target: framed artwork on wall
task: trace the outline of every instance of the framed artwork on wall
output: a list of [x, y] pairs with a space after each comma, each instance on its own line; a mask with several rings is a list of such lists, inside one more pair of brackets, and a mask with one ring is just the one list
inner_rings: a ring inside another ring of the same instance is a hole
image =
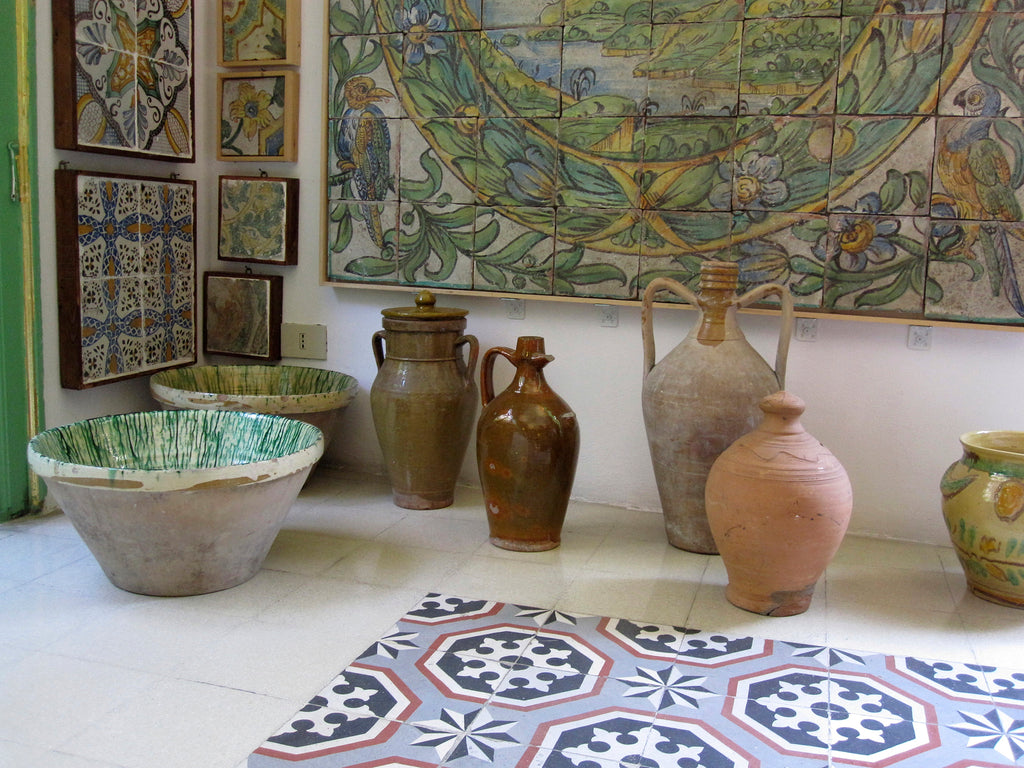
[[82, 389], [196, 362], [195, 181], [97, 173], [60, 169], [55, 172], [55, 197], [61, 385], [67, 388]]
[[247, 273], [206, 272], [204, 278], [205, 313], [203, 339], [205, 353], [246, 357], [272, 361], [280, 359], [280, 334], [282, 314], [283, 277], [277, 275], [259, 275]]
[[219, 186], [219, 235], [218, 258], [225, 261], [293, 265], [297, 263], [299, 179], [291, 178], [221, 176]]
[[243, 66], [257, 67], [287, 65], [298, 65], [300, 56], [300, 0], [221, 0], [221, 11], [219, 19], [219, 64], [226, 67]]
[[233, 160], [280, 161], [291, 162], [296, 159], [296, 143], [298, 75], [295, 71], [242, 71], [218, 74], [220, 126], [220, 138], [217, 154], [219, 160]]
[[128, 155], [175, 162], [194, 161], [193, 22], [193, 0], [150, 0], [144, 3], [86, 2], [79, 0], [52, 0], [54, 113], [55, 146], [61, 149]]

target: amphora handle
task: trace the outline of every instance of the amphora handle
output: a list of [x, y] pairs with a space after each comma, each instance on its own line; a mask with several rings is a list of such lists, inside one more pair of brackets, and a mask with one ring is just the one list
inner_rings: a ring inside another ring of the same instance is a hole
[[[786, 369], [794, 319], [794, 309], [792, 296], [787, 287], [773, 283], [756, 287], [734, 300], [733, 304], [738, 308], [744, 307], [772, 294], [779, 294], [782, 306], [782, 319], [775, 363], [775, 372], [781, 390], [785, 387]], [[652, 280], [645, 289], [642, 305], [642, 327], [644, 354], [644, 377], [654, 368], [656, 355], [653, 328], [653, 297], [660, 290], [667, 290], [699, 309], [703, 309], [700, 298], [697, 294], [678, 281], [663, 277]]]
[[[456, 361], [460, 366], [465, 365], [465, 369], [463, 375], [467, 383], [471, 385], [475, 371], [479, 350], [479, 346], [477, 338], [474, 335], [468, 334], [457, 338], [454, 344], [456, 352]], [[469, 345], [469, 359], [464, 364], [461, 354], [458, 353], [458, 348], [465, 344]]]
[[652, 370], [655, 364], [655, 344], [653, 330], [653, 297], [660, 290], [666, 290], [676, 295], [697, 308], [701, 308], [700, 299], [696, 293], [678, 281], [668, 278], [661, 277], [653, 280], [649, 283], [644, 293], [642, 304], [642, 331], [644, 355], [644, 378]]
[[791, 292], [783, 285], [773, 283], [759, 286], [749, 291], [736, 299], [734, 303], [738, 308], [754, 303], [771, 294], [777, 294], [780, 298], [782, 306], [782, 316], [775, 363], [775, 372], [781, 389], [785, 389], [785, 383], [788, 355], [794, 321], [794, 304]]
[[375, 359], [378, 370], [379, 370], [383, 363], [385, 358], [383, 344], [386, 332], [383, 330], [377, 330], [372, 337], [372, 345]]

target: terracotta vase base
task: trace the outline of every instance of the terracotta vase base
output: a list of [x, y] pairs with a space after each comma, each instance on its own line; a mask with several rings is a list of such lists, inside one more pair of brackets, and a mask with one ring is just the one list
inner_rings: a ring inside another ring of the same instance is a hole
[[426, 494], [406, 493], [395, 490], [393, 493], [393, 502], [396, 506], [407, 509], [416, 510], [427, 510], [444, 508], [452, 505], [454, 501], [454, 495], [445, 493], [437, 495]]
[[551, 550], [560, 547], [560, 540], [553, 540], [549, 539], [532, 541], [509, 539], [491, 536], [489, 540], [492, 545], [498, 548], [511, 551], [528, 552], [537, 552]]
[[789, 591], [779, 591], [769, 594], [762, 594], [740, 591], [731, 584], [726, 588], [726, 597], [730, 603], [737, 607], [750, 612], [766, 616], [779, 617], [798, 615], [805, 612], [809, 607], [812, 600], [815, 583], [802, 589]]

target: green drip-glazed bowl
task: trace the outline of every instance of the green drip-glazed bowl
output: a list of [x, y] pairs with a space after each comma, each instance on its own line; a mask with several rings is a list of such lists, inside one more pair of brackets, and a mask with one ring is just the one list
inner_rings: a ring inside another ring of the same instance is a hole
[[317, 428], [299, 421], [276, 416], [225, 411], [180, 410], [131, 413], [91, 419], [49, 429], [33, 437], [28, 446], [29, 465], [47, 484], [48, 491], [76, 528], [111, 582], [122, 589], [143, 594], [170, 596], [193, 595], [229, 588], [250, 579], [260, 568], [287, 513], [315, 462], [323, 453], [323, 436]]

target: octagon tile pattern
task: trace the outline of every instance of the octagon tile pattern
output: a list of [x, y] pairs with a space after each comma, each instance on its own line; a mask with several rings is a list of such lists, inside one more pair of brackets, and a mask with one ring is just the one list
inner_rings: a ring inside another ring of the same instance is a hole
[[899, 765], [904, 768], [996, 768], [1019, 765], [1024, 757], [1024, 672], [987, 666], [881, 654], [715, 633], [430, 593], [249, 756], [250, 768], [270, 768], [300, 764], [314, 768], [451, 768], [484, 764], [512, 768], [814, 768]]

